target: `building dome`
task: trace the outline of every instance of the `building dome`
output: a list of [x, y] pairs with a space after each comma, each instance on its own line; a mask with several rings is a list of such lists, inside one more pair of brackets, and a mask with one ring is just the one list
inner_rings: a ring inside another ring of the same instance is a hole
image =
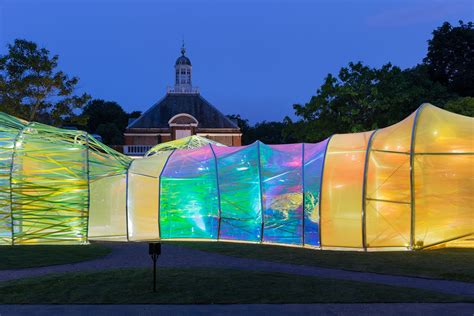
[[179, 57], [176, 61], [176, 65], [187, 65], [191, 66], [191, 64], [190, 59], [183, 54], [183, 55]]
[[189, 58], [185, 56], [186, 48], [185, 50], [184, 43], [181, 49], [181, 54], [182, 54], [176, 61], [175, 65], [187, 65], [191, 66], [191, 63]]

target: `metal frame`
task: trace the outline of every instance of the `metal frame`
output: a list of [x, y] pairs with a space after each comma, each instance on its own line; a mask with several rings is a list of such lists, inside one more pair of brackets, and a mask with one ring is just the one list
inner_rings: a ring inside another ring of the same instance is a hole
[[159, 183], [158, 184], [158, 217], [157, 215], [158, 221], [158, 238], [161, 239], [161, 223], [160, 225], [161, 217], [160, 219], [161, 213], [161, 192], [162, 194], [161, 183], [162, 175], [171, 157], [174, 153], [176, 150], [175, 148], [169, 155], [167, 158], [158, 178]]
[[374, 137], [378, 130], [376, 130], [372, 132], [370, 136], [367, 144], [365, 160], [364, 165], [363, 181], [362, 194], [362, 245], [364, 249], [364, 251], [367, 251], [366, 224], [366, 199], [367, 175], [369, 160], [373, 137]]
[[415, 147], [416, 129], [418, 121], [420, 114], [424, 107], [425, 107], [426, 103], [423, 103], [416, 111], [415, 116], [412, 128], [410, 148], [410, 192], [411, 214], [410, 240], [410, 250], [414, 250], [415, 246], [414, 242], [415, 236], [415, 201], [414, 178], [414, 165]]
[[87, 177], [87, 213], [86, 234], [86, 243], [90, 242], [89, 241], [89, 233], [90, 213], [90, 197], [91, 193], [90, 186], [90, 171], [89, 156], [89, 152], [90, 148], [89, 147], [89, 135], [86, 131], [85, 135], [86, 139], [86, 165], [87, 171], [86, 169]]
[[260, 146], [261, 142], [257, 140], [257, 146], [258, 166], [259, 181], [260, 193], [261, 214], [261, 238], [260, 243], [264, 243], [264, 227], [265, 223], [264, 216], [264, 210], [263, 193], [262, 176], [261, 169], [261, 165]]
[[9, 178], [10, 194], [10, 206], [11, 228], [11, 244], [13, 247], [14, 243], [14, 220], [13, 213], [14, 215], [13, 208], [13, 188], [12, 184], [13, 176], [14, 162], [16, 155], [16, 151], [17, 143], [19, 139], [23, 134], [26, 129], [33, 123], [31, 122], [30, 122], [21, 129], [19, 131], [15, 137], [13, 143], [12, 153]]
[[219, 179], [218, 166], [217, 157], [211, 143], [209, 146], [213, 154], [214, 158], [216, 175], [217, 194], [218, 198], [218, 219], [217, 236], [217, 240], [221, 239], [220, 238], [221, 218], [222, 211], [221, 208], [221, 201], [220, 184]]
[[302, 207], [302, 246], [306, 245], [305, 244], [305, 203], [306, 201], [305, 190], [305, 144], [303, 141], [302, 146], [302, 196], [302, 202], [303, 200]]
[[331, 140], [334, 135], [332, 135], [328, 138], [327, 143], [324, 152], [323, 161], [321, 171], [320, 186], [319, 191], [319, 206], [318, 210], [319, 220], [318, 231], [320, 248], [321, 250], [323, 246], [322, 239], [322, 233], [321, 235], [322, 227], [322, 223], [321, 210], [322, 206], [323, 186], [323, 182], [325, 165], [327, 152]]
[[129, 197], [129, 171], [134, 160], [131, 160], [127, 168], [126, 175], [126, 189], [125, 196], [126, 202], [125, 200], [126, 219], [126, 237], [128, 242], [129, 240], [129, 207], [128, 203]]

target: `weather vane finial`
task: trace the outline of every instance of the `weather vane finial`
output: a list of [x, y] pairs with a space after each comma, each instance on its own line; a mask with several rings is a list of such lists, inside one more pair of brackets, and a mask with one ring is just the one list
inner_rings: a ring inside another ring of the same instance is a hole
[[185, 46], [184, 37], [184, 35], [182, 39], [182, 43], [181, 52], [183, 56], [184, 56], [184, 55], [186, 51]]

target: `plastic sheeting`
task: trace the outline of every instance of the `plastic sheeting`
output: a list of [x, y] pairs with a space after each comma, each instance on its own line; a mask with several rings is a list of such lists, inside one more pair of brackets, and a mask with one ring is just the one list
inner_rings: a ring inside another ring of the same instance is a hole
[[358, 248], [362, 247], [362, 203], [366, 149], [372, 132], [367, 132], [363, 133], [334, 135], [331, 139], [328, 145], [326, 156], [323, 179], [321, 213], [321, 233], [322, 245], [328, 247], [337, 247]]
[[414, 247], [422, 247], [432, 245], [459, 238], [473, 233], [474, 229], [474, 128], [473, 119], [455, 114], [432, 106], [425, 106], [419, 112], [418, 122], [415, 131], [415, 138], [413, 154], [414, 181], [413, 228]]
[[210, 146], [206, 146], [198, 149], [174, 151], [164, 169], [160, 178], [159, 231], [161, 238], [217, 238], [218, 232], [218, 215], [219, 211], [216, 167], [214, 155]]
[[410, 154], [412, 131], [415, 114], [413, 114], [401, 122], [389, 127], [377, 130], [373, 137], [368, 154], [366, 177], [365, 206], [365, 226], [366, 232], [365, 247], [410, 247], [411, 217], [411, 196], [410, 173]]
[[466, 236], [474, 235], [474, 119], [447, 112], [427, 104], [398, 124], [370, 132], [336, 135], [317, 144], [266, 145], [260, 142], [240, 147], [224, 147], [209, 143], [193, 149], [163, 150], [150, 157], [132, 160], [110, 149], [83, 132], [62, 130], [16, 119], [6, 115], [0, 115], [0, 244], [84, 243], [91, 240], [135, 241], [186, 240], [212, 240], [276, 244], [327, 249], [382, 250], [409, 250], [451, 244], [458, 239], [473, 247]]

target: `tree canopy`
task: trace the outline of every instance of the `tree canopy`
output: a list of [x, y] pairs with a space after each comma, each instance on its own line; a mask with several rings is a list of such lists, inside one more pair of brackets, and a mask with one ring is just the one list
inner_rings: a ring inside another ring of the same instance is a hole
[[128, 123], [128, 119], [131, 117], [138, 117], [141, 112], [137, 111], [127, 114], [118, 103], [111, 101], [107, 101], [100, 99], [94, 99], [87, 103], [83, 110], [82, 115], [87, 122], [86, 130], [91, 133], [99, 134], [102, 137], [105, 144], [111, 144], [115, 145], [123, 143], [123, 133]]
[[444, 104], [452, 96], [443, 85], [430, 80], [427, 74], [426, 66], [422, 65], [404, 70], [390, 64], [383, 65], [380, 69], [369, 67], [359, 62], [350, 64], [346, 67], [341, 68], [337, 76], [329, 74], [322, 85], [308, 103], [304, 105], [294, 104], [295, 114], [301, 119], [297, 122], [290, 124], [286, 132], [301, 141], [315, 142], [337, 133], [357, 132], [370, 130], [391, 125], [400, 121], [416, 110], [419, 105], [426, 102], [437, 104]]
[[90, 98], [89, 94], [75, 95], [74, 91], [79, 80], [77, 77], [70, 77], [58, 69], [58, 55], [50, 56], [50, 52], [44, 48], [40, 48], [33, 42], [21, 39], [16, 39], [13, 44], [8, 44], [8, 53], [0, 57], [0, 111], [31, 121], [37, 121], [54, 125], [61, 125], [65, 121], [70, 121], [76, 116], [74, 111], [81, 108]]
[[428, 42], [428, 52], [423, 61], [428, 67], [432, 79], [446, 86], [451, 91], [463, 96], [474, 96], [474, 24], [470, 22], [466, 24], [459, 20], [459, 26], [453, 26], [447, 22], [432, 32], [433, 36]]

